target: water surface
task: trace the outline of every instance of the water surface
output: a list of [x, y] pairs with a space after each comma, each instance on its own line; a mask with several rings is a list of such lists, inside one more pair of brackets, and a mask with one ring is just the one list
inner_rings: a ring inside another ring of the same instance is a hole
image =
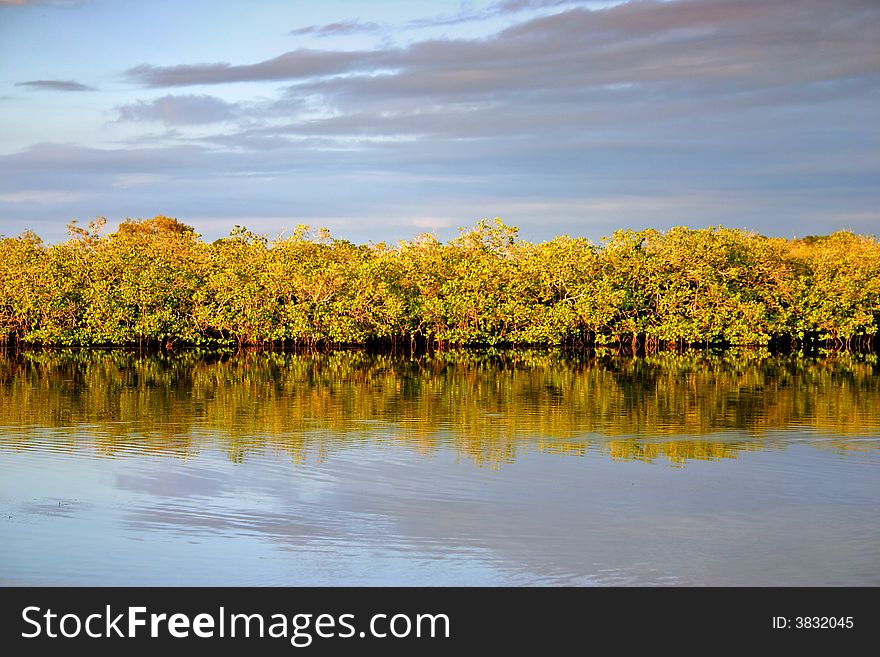
[[31, 352], [0, 357], [0, 582], [8, 584], [290, 585], [880, 585], [880, 370], [874, 355], [837, 354], [816, 358], [730, 351], [718, 356], [699, 352], [632, 358], [593, 355], [576, 358], [552, 352], [442, 354], [418, 358], [350, 352], [310, 355], [252, 353], [220, 358], [191, 353], [149, 356], [126, 352]]

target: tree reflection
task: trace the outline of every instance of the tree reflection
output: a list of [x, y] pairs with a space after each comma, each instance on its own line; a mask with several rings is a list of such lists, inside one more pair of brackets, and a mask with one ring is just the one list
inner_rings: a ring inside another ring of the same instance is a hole
[[0, 356], [0, 449], [18, 449], [50, 444], [54, 450], [91, 450], [102, 456], [149, 453], [186, 457], [209, 447], [221, 447], [234, 462], [265, 450], [283, 451], [296, 462], [325, 458], [334, 451], [366, 444], [401, 444], [427, 455], [446, 445], [477, 465], [492, 467], [514, 461], [519, 451], [533, 449], [557, 454], [582, 456], [591, 451], [617, 459], [651, 461], [664, 458], [674, 463], [734, 458], [744, 450], [781, 448], [787, 439], [779, 431], [804, 430], [824, 437], [810, 444], [839, 450], [876, 449], [877, 442], [853, 440], [860, 435], [880, 434], [880, 376], [875, 355], [839, 353], [813, 358], [745, 350], [730, 350], [716, 354], [698, 351], [664, 352], [636, 359], [599, 351], [574, 357], [561, 351], [446, 352], [414, 358], [354, 351], [308, 354], [253, 352], [224, 357], [193, 352], [146, 355], [128, 351], [32, 351]]

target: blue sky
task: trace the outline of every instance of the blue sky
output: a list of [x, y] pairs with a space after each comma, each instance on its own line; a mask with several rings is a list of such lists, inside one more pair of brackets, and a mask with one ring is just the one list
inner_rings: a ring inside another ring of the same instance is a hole
[[880, 4], [874, 0], [698, 0], [599, 2], [557, 0], [413, 1], [237, 2], [89, 0], [0, 1], [0, 234], [14, 235], [31, 228], [50, 242], [64, 238], [67, 221], [106, 216], [112, 225], [125, 217], [176, 216], [212, 240], [238, 224], [275, 236], [303, 222], [355, 241], [405, 239], [430, 230], [445, 238], [482, 217], [501, 217], [536, 241], [564, 233], [597, 239], [619, 228], [725, 225], [786, 237], [847, 229], [880, 235]]

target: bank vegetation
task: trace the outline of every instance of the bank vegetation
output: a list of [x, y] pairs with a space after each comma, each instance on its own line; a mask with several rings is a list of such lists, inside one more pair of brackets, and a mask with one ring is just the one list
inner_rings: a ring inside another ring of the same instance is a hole
[[595, 244], [584, 238], [562, 236], [536, 244], [522, 239], [499, 219], [481, 221], [446, 243], [429, 234], [395, 244], [356, 244], [304, 226], [274, 240], [237, 226], [228, 237], [207, 243], [187, 224], [159, 215], [147, 220], [125, 220], [113, 234], [105, 234], [101, 217], [85, 228], [70, 224], [68, 241], [48, 245], [32, 232], [0, 240], [0, 343], [53, 346], [169, 346], [307, 348], [346, 345], [382, 345], [420, 348], [515, 345], [581, 346], [615, 344], [653, 349], [691, 345], [766, 345], [777, 342], [853, 347], [874, 344], [880, 323], [880, 241], [850, 232], [788, 240], [730, 228], [621, 230]]

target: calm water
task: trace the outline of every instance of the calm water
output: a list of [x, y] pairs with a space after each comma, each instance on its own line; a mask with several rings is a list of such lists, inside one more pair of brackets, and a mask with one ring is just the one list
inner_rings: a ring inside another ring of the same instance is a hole
[[637, 359], [607, 356], [573, 359], [550, 353], [444, 355], [415, 359], [343, 351], [327, 355], [245, 354], [221, 359], [192, 354], [147, 357], [129, 353], [52, 353], [0, 354], [0, 584], [433, 585], [880, 585], [880, 367], [875, 356], [774, 357], [746, 352], [669, 354]]

